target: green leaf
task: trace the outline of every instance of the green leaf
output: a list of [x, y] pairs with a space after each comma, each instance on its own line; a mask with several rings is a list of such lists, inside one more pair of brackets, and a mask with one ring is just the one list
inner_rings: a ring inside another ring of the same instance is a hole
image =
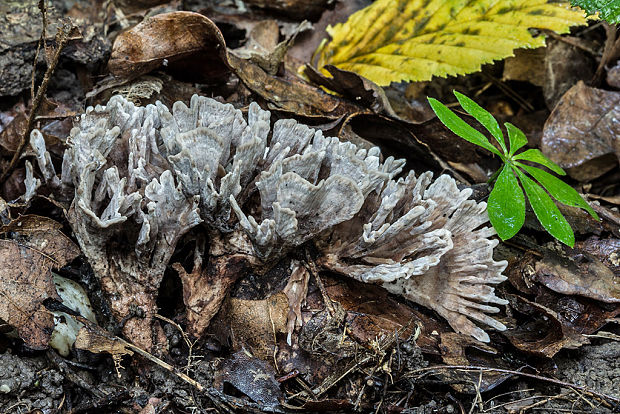
[[589, 14], [594, 14], [598, 11], [600, 17], [610, 23], [615, 24], [620, 23], [620, 2], [616, 0], [571, 0], [571, 4], [574, 6], [578, 6], [585, 10]]
[[554, 172], [560, 175], [566, 175], [566, 173], [563, 169], [548, 158], [538, 149], [529, 149], [512, 157], [515, 160], [526, 160], [540, 164], [548, 168]]
[[463, 94], [462, 94], [457, 91], [453, 91], [462, 108], [484, 126], [492, 135], [500, 145], [504, 153], [507, 154], [508, 152], [506, 148], [504, 138], [498, 123], [491, 113], [484, 109], [475, 102]]
[[521, 148], [528, 143], [527, 137], [525, 135], [521, 130], [512, 124], [508, 122], [504, 124], [508, 133], [510, 148], [509, 156], [512, 156], [517, 150]]
[[576, 190], [558, 178], [547, 172], [537, 168], [525, 165], [520, 163], [515, 163], [529, 173], [533, 177], [548, 191], [550, 195], [563, 204], [574, 207], [578, 207], [584, 209], [599, 221], [599, 218], [597, 214], [590, 206], [580, 195]]
[[493, 146], [483, 134], [469, 125], [448, 108], [436, 99], [428, 97], [428, 100], [433, 110], [441, 122], [453, 132], [462, 138], [472, 143], [482, 147], [496, 154], [504, 159], [504, 158], [498, 149]]
[[569, 224], [559, 210], [557, 206], [543, 188], [524, 174], [521, 170], [516, 169], [523, 187], [534, 212], [539, 221], [546, 230], [554, 237], [568, 246], [573, 247], [575, 242], [573, 232]]
[[487, 210], [490, 221], [493, 226], [502, 240], [506, 240], [514, 236], [524, 224], [525, 216], [525, 198], [523, 193], [514, 174], [513, 169], [509, 164], [505, 164], [490, 194], [487, 205]]

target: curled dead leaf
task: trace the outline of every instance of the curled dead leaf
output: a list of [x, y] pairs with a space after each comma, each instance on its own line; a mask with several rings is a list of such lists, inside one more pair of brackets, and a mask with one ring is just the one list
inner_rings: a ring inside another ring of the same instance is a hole
[[527, 323], [520, 323], [511, 329], [507, 330], [504, 334], [517, 349], [535, 355], [550, 358], [562, 349], [575, 349], [589, 343], [588, 339], [579, 333], [554, 311], [547, 307], [531, 301], [523, 297], [515, 295], [507, 295], [511, 307], [520, 313], [528, 316]]
[[114, 75], [125, 78], [134, 78], [159, 68], [165, 69], [184, 78], [212, 82], [228, 73], [225, 41], [220, 31], [212, 21], [198, 13], [179, 11], [152, 16], [130, 29], [120, 34], [115, 40], [108, 65], [110, 70]]

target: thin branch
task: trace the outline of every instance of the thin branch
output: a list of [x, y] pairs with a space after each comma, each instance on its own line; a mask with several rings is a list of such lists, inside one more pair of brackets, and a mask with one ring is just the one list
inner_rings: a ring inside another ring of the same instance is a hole
[[425, 374], [432, 371], [443, 370], [455, 370], [482, 371], [496, 372], [516, 375], [543, 381], [564, 387], [582, 391], [583, 392], [597, 397], [606, 402], [612, 402], [616, 405], [620, 405], [620, 398], [601, 393], [584, 386], [574, 384], [551, 378], [512, 370], [479, 366], [457, 365], [447, 365], [445, 366], [432, 366], [415, 370], [407, 374], [407, 377], [411, 377], [417, 374]]

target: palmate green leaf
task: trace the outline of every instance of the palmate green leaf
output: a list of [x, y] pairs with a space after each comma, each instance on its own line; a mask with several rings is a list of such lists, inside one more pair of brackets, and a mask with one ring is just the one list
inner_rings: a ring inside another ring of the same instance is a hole
[[566, 205], [585, 209], [589, 213], [596, 219], [600, 220], [597, 214], [590, 206], [579, 194], [576, 190], [558, 178], [540, 169], [519, 163], [515, 163], [528, 173], [541, 184], [549, 193], [553, 197], [558, 201]]
[[490, 221], [493, 226], [502, 240], [506, 240], [512, 237], [520, 230], [524, 223], [525, 217], [525, 198], [522, 190], [519, 185], [512, 167], [506, 163], [497, 179], [488, 199], [487, 210]]
[[327, 27], [327, 31], [333, 40], [321, 45], [316, 52], [318, 69], [331, 76], [323, 67], [331, 64], [343, 70], [353, 71], [384, 87], [392, 82], [429, 80], [434, 76], [445, 76], [471, 73], [481, 69], [481, 65], [513, 55], [515, 48], [537, 48], [545, 45], [545, 37], [542, 33], [535, 36], [531, 33], [530, 28], [551, 30], [557, 33], [568, 33], [570, 26], [586, 24], [585, 14], [582, 10], [570, 7], [569, 3], [550, 0], [473, 0], [467, 1], [445, 0], [376, 0], [371, 5], [352, 14], [346, 22]]
[[554, 237], [568, 246], [573, 247], [575, 242], [574, 234], [569, 224], [559, 210], [557, 206], [544, 189], [518, 169], [514, 169], [518, 172], [519, 179], [527, 195], [530, 204], [536, 216], [543, 227]]
[[581, 7], [583, 9], [589, 14], [594, 14], [598, 12], [600, 17], [610, 23], [615, 24], [620, 23], [620, 1], [616, 0], [571, 0], [572, 5]]
[[510, 123], [507, 122], [504, 124], [507, 130], [510, 144], [510, 149], [509, 156], [512, 156], [517, 150], [521, 148], [528, 143], [527, 137], [525, 135], [519, 128]]
[[526, 160], [540, 164], [548, 168], [554, 172], [560, 175], [566, 175], [566, 172], [560, 167], [544, 155], [540, 150], [536, 149], [529, 149], [521, 153], [514, 155], [513, 160]]
[[497, 141], [505, 154], [508, 154], [505, 143], [504, 138], [498, 123], [491, 113], [484, 109], [471, 99], [455, 90], [454, 94], [462, 107], [466, 112], [472, 116], [486, 128]]
[[490, 151], [503, 158], [499, 150], [493, 146], [483, 134], [469, 125], [448, 108], [436, 99], [428, 97], [428, 100], [433, 110], [442, 123], [457, 135], [466, 140]]

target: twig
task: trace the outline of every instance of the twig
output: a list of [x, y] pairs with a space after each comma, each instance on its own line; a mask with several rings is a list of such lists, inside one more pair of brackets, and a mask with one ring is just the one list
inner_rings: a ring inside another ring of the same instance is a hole
[[319, 272], [315, 263], [309, 256], [308, 252], [306, 252], [306, 259], [305, 263], [308, 270], [314, 277], [322, 296], [329, 315], [333, 317], [336, 313], [331, 300], [319, 275]]
[[[9, 164], [0, 176], [0, 182], [3, 182], [16, 166], [18, 161], [22, 154], [28, 142], [28, 137], [33, 128], [36, 114], [37, 111], [43, 101], [50, 79], [58, 63], [61, 52], [69, 39], [69, 35], [72, 28], [72, 24], [66, 23], [58, 31], [55, 38], [56, 42], [56, 48], [52, 57], [49, 62], [41, 84], [37, 90], [36, 95], [34, 95], [34, 73], [36, 70], [36, 61], [40, 47], [38, 47], [33, 66], [33, 79], [31, 93], [34, 96], [31, 110], [27, 119], [27, 123], [19, 144]], [[45, 42], [43, 36], [38, 42]]]
[[459, 365], [448, 365], [444, 366], [434, 366], [422, 368], [412, 371], [405, 376], [411, 377], [417, 374], [425, 374], [432, 371], [443, 370], [455, 370], [478, 371], [486, 371], [510, 374], [540, 380], [564, 387], [579, 390], [585, 393], [590, 394], [599, 398], [607, 403], [610, 401], [616, 404], [620, 404], [620, 398], [608, 395], [591, 389], [587, 387], [574, 384], [551, 378], [517, 371], [497, 368], [479, 366]]

